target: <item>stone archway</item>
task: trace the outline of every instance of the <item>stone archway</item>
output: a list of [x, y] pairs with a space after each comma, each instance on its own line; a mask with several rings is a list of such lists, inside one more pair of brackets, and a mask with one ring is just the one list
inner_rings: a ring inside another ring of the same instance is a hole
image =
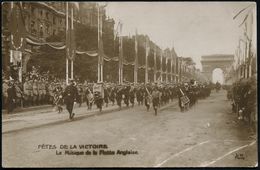
[[201, 58], [202, 70], [202, 74], [206, 76], [208, 80], [208, 81], [212, 82], [212, 74], [214, 69], [219, 68], [223, 71], [224, 77], [224, 82], [225, 84], [225, 80], [228, 76], [230, 67], [232, 67], [234, 60], [234, 55], [226, 54], [217, 54], [213, 55], [209, 55], [203, 56]]
[[222, 69], [220, 68], [215, 68], [212, 72], [212, 82], [214, 83], [219, 82], [221, 84], [225, 83], [224, 82], [224, 73]]

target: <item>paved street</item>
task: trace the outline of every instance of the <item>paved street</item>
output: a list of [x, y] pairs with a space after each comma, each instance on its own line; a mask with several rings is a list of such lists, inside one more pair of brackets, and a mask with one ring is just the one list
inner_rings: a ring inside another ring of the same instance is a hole
[[[16, 117], [4, 119], [2, 137], [2, 155], [4, 167], [187, 167], [220, 167], [225, 166], [238, 167], [255, 167], [257, 160], [257, 143], [254, 138], [251, 138], [249, 131], [245, 126], [237, 121], [236, 116], [231, 111], [230, 103], [226, 99], [226, 91], [222, 91], [218, 93], [213, 92], [211, 96], [204, 100], [199, 100], [198, 104], [187, 112], [181, 113], [175, 101], [160, 110], [158, 116], [154, 116], [152, 109], [148, 113], [143, 105], [132, 108], [120, 110], [108, 111], [104, 114], [95, 114], [90, 117], [80, 117], [77, 114], [75, 120], [69, 122], [67, 112], [51, 119], [61, 119], [62, 121], [57, 123], [53, 123], [46, 126], [31, 127], [25, 130], [23, 125], [19, 125]], [[41, 116], [50, 114], [51, 113], [37, 114], [31, 114], [20, 116], [20, 120], [26, 117], [27, 123], [35, 125], [34, 119], [43, 124], [49, 121], [46, 116], [44, 120]], [[98, 145], [102, 145], [100, 149], [80, 149], [78, 145]], [[97, 155], [89, 155], [85, 154], [88, 150], [92, 153], [93, 150], [97, 151]], [[123, 155], [117, 150], [122, 151], [128, 150], [131, 154]], [[77, 152], [79, 155], [68, 155], [68, 150]], [[66, 149], [60, 149], [60, 146], [67, 145], [73, 147]], [[86, 110], [81, 107], [80, 114], [85, 114]], [[47, 149], [41, 144], [53, 145]], [[16, 123], [12, 123], [11, 119], [16, 119]], [[82, 151], [84, 151], [84, 155], [80, 155]], [[38, 117], [42, 118], [41, 122]], [[102, 150], [106, 151], [106, 155]]]

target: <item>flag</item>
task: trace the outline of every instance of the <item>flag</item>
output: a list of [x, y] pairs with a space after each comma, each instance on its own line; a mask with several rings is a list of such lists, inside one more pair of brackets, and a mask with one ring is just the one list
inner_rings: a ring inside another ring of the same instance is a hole
[[247, 22], [246, 20], [247, 30], [247, 35], [250, 40], [252, 40], [253, 26], [254, 22], [253, 24], [253, 11], [251, 11], [248, 15]]
[[9, 25], [9, 29], [11, 33], [11, 42], [10, 40], [11, 45], [11, 49], [16, 50], [23, 50], [25, 46], [26, 30], [25, 25], [23, 20], [21, 4], [16, 2], [11, 2], [11, 17]]
[[[73, 26], [73, 12], [71, 11], [70, 23], [68, 19], [67, 19], [66, 36], [66, 47], [67, 57], [69, 60], [73, 60], [74, 62], [76, 51], [76, 45], [75, 38], [75, 34]], [[66, 12], [67, 18], [69, 15], [69, 7], [67, 4]]]
[[120, 23], [120, 21], [119, 21], [115, 30], [114, 31], [114, 39], [115, 41], [118, 36], [118, 31]]
[[154, 47], [154, 70], [156, 73], [157, 69], [156, 56], [156, 47]]
[[98, 46], [99, 60], [99, 64], [103, 65], [104, 56], [103, 41], [102, 37], [103, 25], [102, 15], [97, 15], [99, 16], [99, 20], [97, 21], [99, 21], [98, 26], [99, 24], [98, 31], [99, 37], [98, 44], [99, 42]]
[[[138, 34], [136, 29], [135, 42], [135, 64], [137, 65], [138, 61]], [[137, 67], [138, 67], [139, 66], [137, 66]]]
[[148, 57], [150, 49], [149, 43], [149, 39], [150, 38], [146, 37], [146, 56]]
[[122, 23], [120, 23], [119, 28], [120, 32], [119, 43], [119, 67], [122, 68], [123, 66], [123, 42], [122, 29], [122, 25], [123, 27]]
[[103, 43], [102, 38], [99, 42], [99, 52], [98, 52], [100, 56], [100, 59], [99, 57], [100, 60], [99, 62], [102, 66], [103, 64], [104, 54]]

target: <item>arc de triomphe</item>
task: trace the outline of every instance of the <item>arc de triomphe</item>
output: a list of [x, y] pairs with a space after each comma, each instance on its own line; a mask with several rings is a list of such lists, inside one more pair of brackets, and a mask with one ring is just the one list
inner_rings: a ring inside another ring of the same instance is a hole
[[211, 80], [212, 82], [212, 74], [214, 69], [219, 68], [223, 71], [224, 77], [224, 84], [226, 80], [225, 79], [228, 75], [228, 70], [231, 68], [234, 61], [234, 55], [228, 54], [215, 54], [213, 55], [206, 55], [201, 57], [202, 70], [202, 74], [206, 76], [210, 82]]

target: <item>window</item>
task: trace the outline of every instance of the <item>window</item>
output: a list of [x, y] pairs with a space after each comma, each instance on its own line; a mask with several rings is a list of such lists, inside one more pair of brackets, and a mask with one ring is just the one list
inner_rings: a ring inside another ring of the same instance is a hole
[[34, 28], [35, 26], [35, 21], [31, 21], [31, 28]]
[[49, 18], [49, 14], [50, 13], [46, 12], [46, 17], [47, 21]]
[[35, 8], [33, 7], [32, 6], [31, 11], [31, 12], [33, 16], [35, 12]]
[[50, 34], [50, 26], [48, 25], [46, 25], [46, 30], [47, 34]]
[[43, 37], [43, 27], [40, 27], [40, 37]]
[[57, 24], [56, 23], [56, 19], [57, 18], [53, 17], [53, 25]]

